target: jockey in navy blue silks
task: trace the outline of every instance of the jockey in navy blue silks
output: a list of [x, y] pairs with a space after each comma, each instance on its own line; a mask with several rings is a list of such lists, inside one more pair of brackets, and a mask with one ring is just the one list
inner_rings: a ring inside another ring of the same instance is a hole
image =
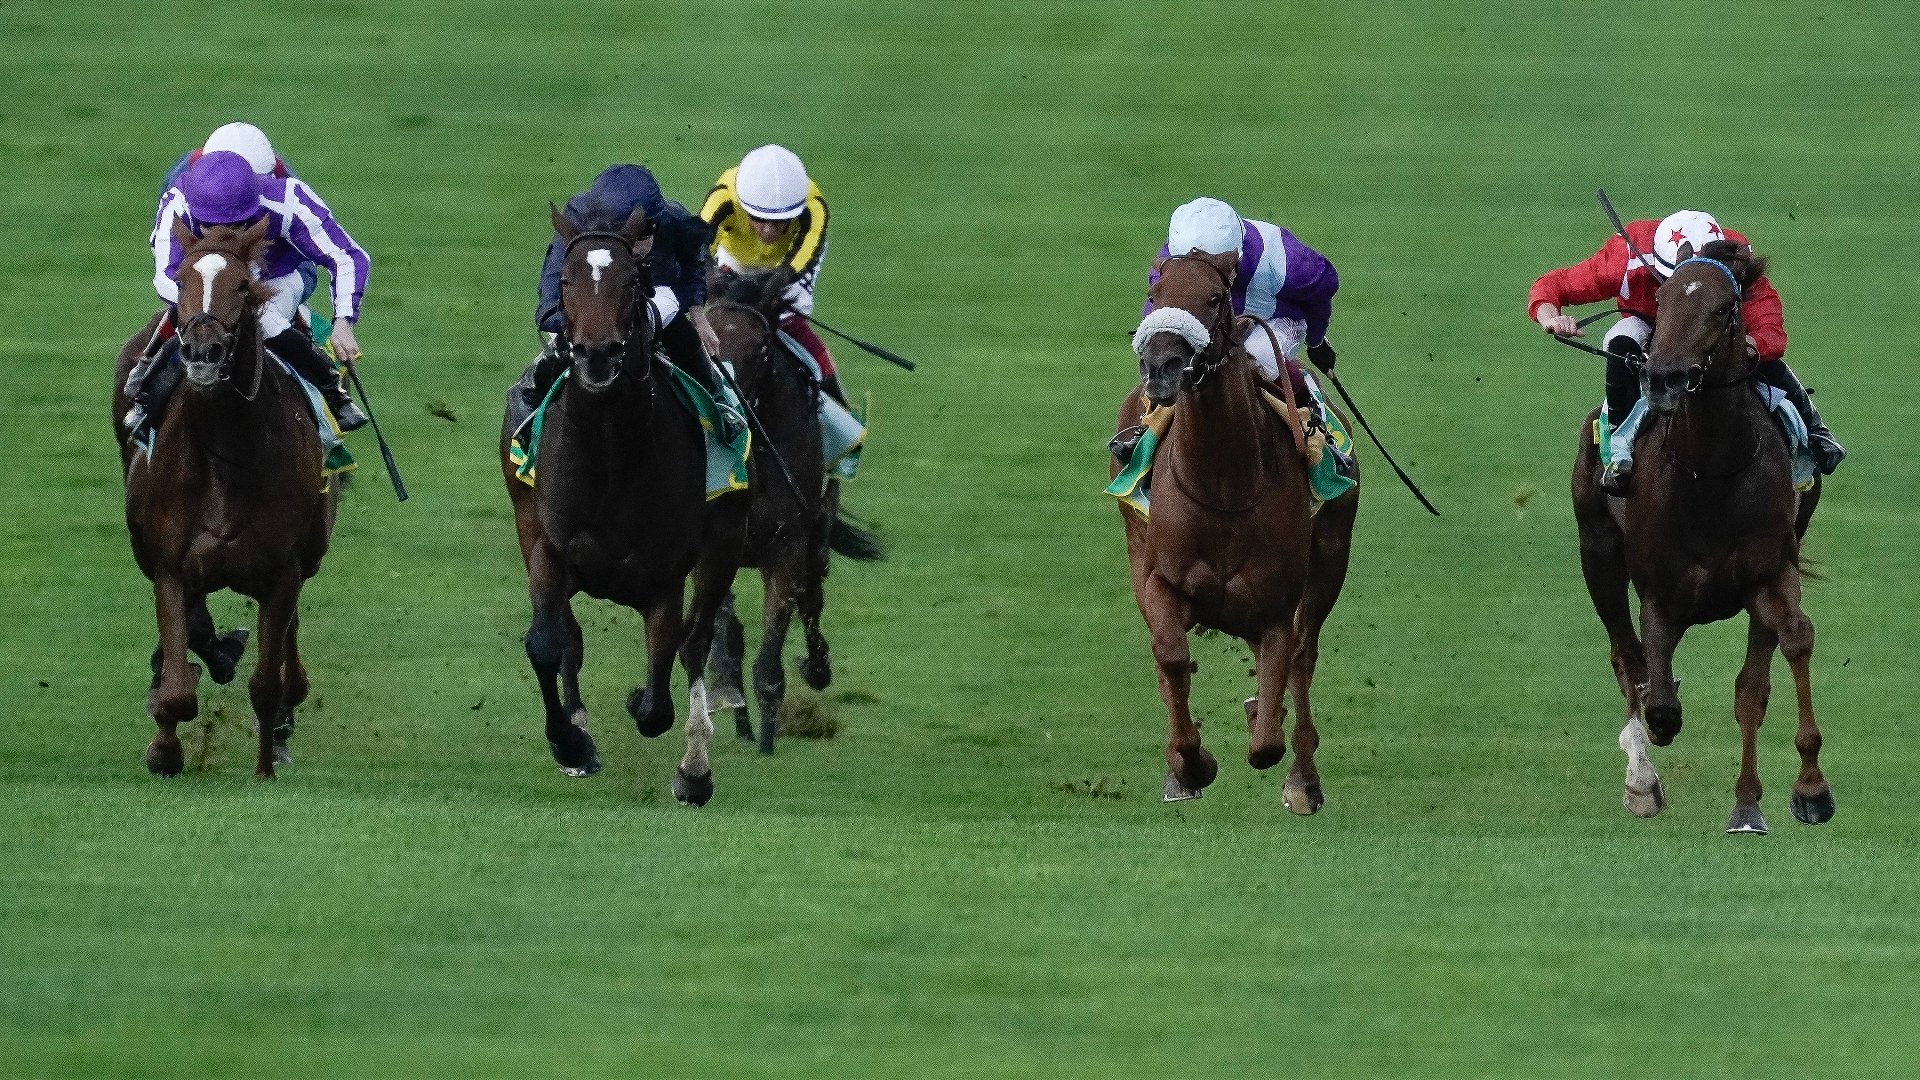
[[[589, 189], [570, 199], [561, 213], [581, 229], [617, 229], [635, 209], [642, 209], [655, 228], [654, 243], [645, 263], [656, 289], [648, 301], [656, 314], [657, 340], [673, 363], [701, 381], [717, 399], [721, 386], [710, 357], [719, 345], [703, 309], [710, 258], [707, 251], [708, 229], [705, 223], [679, 203], [665, 197], [652, 173], [642, 165], [615, 164], [600, 172]], [[556, 234], [550, 242], [540, 278], [536, 325], [541, 332], [558, 335], [565, 331], [560, 305], [561, 277], [567, 243]], [[565, 369], [564, 355], [550, 344], [538, 357], [533, 379], [522, 384], [530, 393], [529, 408], [539, 405], [549, 384]]]

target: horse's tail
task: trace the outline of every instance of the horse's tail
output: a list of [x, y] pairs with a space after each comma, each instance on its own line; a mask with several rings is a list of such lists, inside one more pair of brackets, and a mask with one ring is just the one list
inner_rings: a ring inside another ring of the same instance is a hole
[[830, 525], [828, 541], [832, 551], [848, 559], [865, 562], [883, 560], [886, 555], [885, 547], [877, 534], [853, 522], [842, 515], [836, 515]]

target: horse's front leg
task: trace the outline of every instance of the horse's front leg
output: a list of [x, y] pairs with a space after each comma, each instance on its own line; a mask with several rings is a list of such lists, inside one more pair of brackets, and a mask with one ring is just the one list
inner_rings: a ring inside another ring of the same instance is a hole
[[1285, 699], [1295, 652], [1296, 638], [1291, 620], [1271, 625], [1255, 645], [1256, 659], [1257, 695], [1248, 716], [1250, 736], [1247, 761], [1255, 769], [1264, 770], [1280, 762], [1285, 754]]
[[647, 681], [630, 692], [625, 705], [640, 734], [647, 738], [656, 738], [671, 729], [674, 720], [670, 683], [672, 668], [677, 648], [683, 643], [684, 625], [682, 606], [684, 598], [684, 587], [676, 587], [655, 599], [645, 612], [647, 661]]
[[686, 748], [673, 782], [674, 797], [684, 805], [701, 806], [711, 799], [715, 787], [708, 753], [713, 729], [706, 692], [705, 669], [714, 634], [715, 616], [730, 591], [737, 568], [739, 552], [736, 545], [713, 545], [707, 547], [694, 569], [694, 590], [688, 615], [686, 641], [680, 647], [680, 659], [690, 681], [686, 730]]
[[1592, 603], [1609, 637], [1611, 666], [1625, 700], [1625, 716], [1617, 742], [1627, 759], [1622, 803], [1633, 816], [1653, 817], [1666, 807], [1664, 788], [1650, 758], [1650, 739], [1644, 716], [1643, 689], [1648, 682], [1646, 653], [1634, 627], [1628, 596], [1630, 585], [1621, 530], [1608, 514], [1603, 497], [1595, 504], [1581, 499], [1579, 489], [1590, 482], [1591, 464], [1583, 459], [1576, 467], [1576, 515], [1583, 575]]
[[1658, 604], [1643, 596], [1641, 617], [1647, 678], [1642, 694], [1643, 718], [1653, 746], [1670, 745], [1682, 727], [1682, 710], [1678, 692], [1678, 683], [1672, 672], [1672, 659], [1686, 627], [1662, 610]]
[[1835, 801], [1817, 760], [1824, 740], [1814, 716], [1809, 667], [1814, 644], [1814, 626], [1800, 606], [1799, 571], [1790, 568], [1775, 584], [1762, 592], [1755, 605], [1755, 613], [1779, 636], [1779, 648], [1787, 660], [1795, 682], [1798, 719], [1794, 742], [1802, 760], [1789, 805], [1796, 819], [1808, 825], [1824, 824], [1835, 815]]
[[1760, 805], [1762, 787], [1757, 768], [1757, 734], [1763, 722], [1770, 693], [1770, 666], [1773, 653], [1778, 644], [1778, 636], [1756, 615], [1750, 615], [1747, 656], [1736, 680], [1735, 714], [1742, 738], [1741, 764], [1735, 787], [1735, 803], [1727, 828], [1728, 834], [1747, 833], [1764, 835], [1768, 830]]
[[148, 694], [148, 711], [158, 728], [145, 753], [146, 766], [154, 775], [177, 776], [184, 768], [184, 756], [177, 734], [177, 725], [191, 721], [198, 715], [197, 684], [201, 669], [188, 660], [188, 604], [184, 589], [176, 580], [161, 575], [153, 583], [159, 638], [159, 663]]
[[784, 705], [786, 682], [783, 659], [784, 647], [795, 608], [793, 574], [790, 559], [771, 564], [764, 572], [763, 623], [759, 646], [753, 670], [753, 681], [760, 712], [759, 750], [764, 753], [773, 752]]
[[275, 778], [275, 735], [286, 691], [286, 668], [301, 581], [296, 570], [273, 584], [260, 599], [259, 610], [260, 627], [259, 646], [255, 669], [248, 686], [257, 734], [256, 779]]
[[1164, 755], [1170, 770], [1163, 784], [1163, 798], [1168, 802], [1196, 798], [1217, 777], [1218, 765], [1212, 754], [1202, 747], [1198, 728], [1190, 715], [1189, 700], [1193, 668], [1187, 635], [1190, 621], [1186, 601], [1156, 576], [1148, 575], [1137, 590], [1140, 609], [1150, 630], [1161, 695], [1168, 713], [1169, 735]]
[[533, 617], [523, 643], [539, 684], [545, 715], [545, 730], [551, 754], [563, 775], [582, 778], [598, 772], [601, 767], [597, 749], [588, 731], [589, 715], [574, 692], [571, 702], [561, 699], [561, 672], [569, 665], [569, 650], [575, 652], [571, 667], [578, 672], [580, 641], [568, 628], [574, 624], [570, 606], [572, 591], [569, 577], [556, 552], [544, 540], [532, 544], [528, 560], [529, 588]]

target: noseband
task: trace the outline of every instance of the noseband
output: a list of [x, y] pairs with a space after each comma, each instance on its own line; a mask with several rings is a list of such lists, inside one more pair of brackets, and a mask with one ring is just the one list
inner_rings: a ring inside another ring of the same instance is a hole
[[1206, 348], [1196, 350], [1182, 370], [1183, 385], [1187, 390], [1196, 389], [1225, 365], [1232, 345], [1231, 333], [1234, 323], [1231, 280], [1226, 271], [1206, 259], [1190, 255], [1171, 256], [1162, 262], [1161, 271], [1164, 276], [1165, 267], [1175, 262], [1188, 261], [1198, 262], [1214, 273], [1219, 280], [1221, 288], [1221, 300], [1220, 311], [1213, 324], [1205, 327], [1210, 335]]
[[[647, 313], [647, 318], [651, 319], [652, 307], [643, 298], [637, 285], [639, 259], [633, 258], [635, 286], [625, 319], [626, 333], [615, 340], [614, 345], [620, 359], [615, 368], [615, 379], [626, 371], [626, 360], [629, 343], [634, 335], [643, 308]], [[606, 230], [581, 232], [568, 242], [563, 252], [562, 267], [570, 262], [572, 252], [577, 245], [588, 240], [608, 241], [631, 256], [631, 242], [618, 233]], [[574, 361], [575, 350], [569, 334], [563, 328], [563, 332], [556, 337], [555, 345], [557, 350], [570, 366]], [[652, 377], [652, 363], [644, 363], [642, 373], [634, 377], [648, 383]], [[563, 277], [561, 304], [563, 319], [569, 325], [571, 320], [565, 318], [565, 281]]]
[[[185, 336], [188, 331], [196, 327], [211, 325], [216, 333], [215, 343], [222, 349], [223, 358], [216, 366], [215, 382], [231, 382], [233, 365], [238, 355], [238, 327], [231, 328], [222, 320], [208, 311], [202, 311], [185, 320], [176, 331], [183, 353], [186, 345]], [[251, 389], [245, 392], [234, 386], [235, 391], [244, 401], [251, 402], [257, 398], [262, 383], [264, 367], [263, 359], [256, 359]], [[243, 307], [240, 326], [244, 326], [252, 312]], [[194, 362], [187, 361], [183, 354], [182, 365], [192, 367]]]

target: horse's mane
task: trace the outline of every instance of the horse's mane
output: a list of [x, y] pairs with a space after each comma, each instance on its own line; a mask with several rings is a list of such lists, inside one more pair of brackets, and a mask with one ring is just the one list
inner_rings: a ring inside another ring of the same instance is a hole
[[715, 299], [733, 302], [764, 311], [770, 311], [780, 306], [782, 295], [795, 278], [789, 267], [781, 266], [768, 270], [737, 272], [716, 272], [710, 279], [709, 284]]
[[1709, 242], [1700, 249], [1697, 256], [1720, 262], [1729, 267], [1741, 283], [1743, 289], [1765, 275], [1769, 264], [1766, 257], [1756, 254], [1751, 247], [1723, 239]]

